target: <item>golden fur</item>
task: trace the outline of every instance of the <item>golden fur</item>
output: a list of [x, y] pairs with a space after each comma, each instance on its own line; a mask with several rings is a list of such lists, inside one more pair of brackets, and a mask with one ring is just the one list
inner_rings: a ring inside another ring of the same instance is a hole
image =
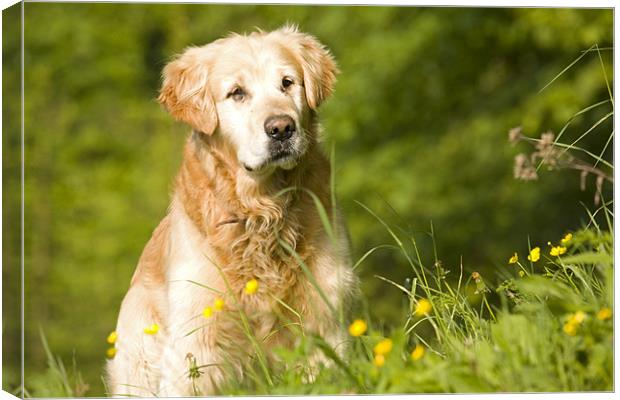
[[[269, 350], [278, 345], [294, 345], [299, 337], [283, 325], [291, 321], [299, 322], [304, 331], [318, 333], [340, 350], [345, 336], [333, 310], [346, 307], [358, 284], [350, 266], [346, 233], [337, 209], [332, 208], [329, 182], [330, 164], [319, 148], [319, 127], [316, 110], [333, 89], [337, 68], [329, 52], [315, 39], [288, 26], [270, 33], [258, 32], [245, 36], [235, 34], [203, 47], [191, 48], [166, 66], [159, 100], [173, 117], [190, 125], [193, 131], [186, 144], [181, 167], [176, 179], [169, 212], [156, 229], [141, 256], [129, 290], [121, 306], [117, 328], [117, 355], [107, 364], [108, 390], [111, 395], [177, 396], [215, 393], [222, 379], [243, 376], [243, 367], [252, 357], [255, 349], [242, 328], [239, 311], [245, 313], [250, 329], [270, 360], [274, 356]], [[300, 127], [292, 145], [294, 155], [281, 162], [271, 160], [266, 152], [269, 144], [261, 131], [264, 118], [275, 112], [292, 115]], [[335, 222], [336, 240], [330, 240], [322, 224], [310, 192], [314, 193]], [[248, 90], [242, 102], [232, 101], [225, 85], [231, 79], [244, 82]], [[326, 296], [327, 301], [320, 296], [295, 257], [282, 247], [281, 242], [294, 249]], [[218, 297], [225, 300], [225, 308], [206, 320], [200, 313]], [[273, 84], [285, 72], [295, 83], [289, 88], [272, 89]], [[250, 295], [244, 292], [245, 283], [252, 279], [259, 281], [258, 293]], [[188, 371], [192, 363], [202, 367], [200, 376], [192, 379]], [[144, 334], [144, 328], [157, 323], [160, 329], [155, 335]], [[301, 320], [286, 307], [282, 303], [295, 310]]]

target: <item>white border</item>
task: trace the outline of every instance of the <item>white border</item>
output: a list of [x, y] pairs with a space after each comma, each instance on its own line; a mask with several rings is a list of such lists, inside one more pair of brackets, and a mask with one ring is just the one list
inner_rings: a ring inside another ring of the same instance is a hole
[[[575, 0], [560, 1], [556, 0], [536, 1], [528, 0], [517, 2], [479, 1], [438, 1], [392, 0], [379, 3], [370, 1], [352, 0], [329, 1], [325, 0], [306, 1], [300, 0], [243, 1], [235, 0], [220, 0], [204, 1], [196, 0], [174, 1], [146, 0], [133, 0], [124, 3], [193, 3], [216, 4], [257, 4], [330, 5], [425, 6], [433, 7], [442, 6], [469, 7], [542, 7], [575, 8], [614, 8], [614, 43], [618, 42], [618, 33], [615, 29], [615, 21], [618, 14], [615, 5], [615, 1], [606, 1], [596, 0], [587, 2]], [[531, 394], [527, 393], [511, 394], [445, 394], [373, 395], [376, 399], [396, 399], [405, 398], [437, 400], [447, 400], [462, 399], [467, 400], [490, 399], [537, 399], [590, 400], [620, 398], [620, 394], [613, 392], [611, 393], [569, 393]], [[617, 383], [620, 373], [618, 352], [614, 352], [614, 384]], [[13, 0], [0, 0], [0, 8], [3, 10], [20, 2]], [[303, 396], [307, 398], [331, 400], [344, 398], [344, 396]], [[71, 0], [62, 0], [66, 2], [114, 2], [123, 3], [123, 1]], [[16, 399], [17, 397], [0, 390], [0, 399]], [[614, 78], [618, 69], [618, 52], [614, 52]], [[618, 265], [620, 257], [614, 242], [614, 265]], [[243, 398], [250, 400], [269, 398], [270, 396], [248, 396]], [[620, 287], [620, 274], [615, 273], [615, 288]], [[618, 141], [614, 140], [614, 160], [620, 145]], [[280, 396], [279, 399], [296, 399], [301, 396]], [[22, 124], [22, 180], [23, 178], [23, 122]], [[617, 132], [618, 120], [614, 118], [614, 132]], [[0, 18], [0, 43], [2, 39], [2, 22]], [[618, 310], [616, 298], [614, 294], [614, 310]], [[2, 178], [0, 174], [0, 197], [2, 194]], [[1, 81], [0, 83], [0, 108], [2, 103]], [[2, 249], [2, 232], [0, 232], [0, 249]], [[24, 23], [23, 18], [21, 26], [23, 38]], [[346, 397], [360, 398], [364, 396], [354, 395]], [[616, 315], [614, 311], [614, 329], [616, 326]], [[614, 351], [618, 342], [614, 338]], [[616, 189], [614, 184], [614, 199], [616, 199]], [[614, 215], [617, 211], [616, 205], [614, 201]], [[22, 99], [22, 123], [23, 121], [23, 97]], [[22, 211], [22, 232], [23, 236], [23, 209]], [[22, 71], [23, 75], [23, 50], [22, 52]], [[0, 288], [3, 279], [0, 274]], [[0, 345], [0, 359], [2, 355], [2, 349]], [[614, 229], [614, 238], [618, 230]], [[614, 82], [614, 99], [615, 97], [615, 80]], [[23, 180], [21, 189], [23, 197]], [[0, 296], [0, 313], [2, 301]], [[0, 63], [3, 56], [0, 52]], [[0, 152], [0, 163], [3, 156]], [[3, 217], [0, 213], [0, 224]], [[614, 171], [614, 179], [618, 178]], [[22, 247], [22, 263], [23, 261], [23, 245]], [[22, 94], [23, 92], [23, 77], [22, 79]], [[0, 383], [2, 374], [0, 369]], [[35, 2], [40, 0], [29, 0]], [[89, 397], [85, 399], [94, 399]]]

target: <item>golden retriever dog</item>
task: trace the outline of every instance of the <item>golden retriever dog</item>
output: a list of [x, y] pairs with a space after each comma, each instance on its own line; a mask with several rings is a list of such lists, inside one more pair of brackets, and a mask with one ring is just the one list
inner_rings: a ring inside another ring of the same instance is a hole
[[[108, 392], [115, 396], [177, 396], [214, 394], [226, 379], [243, 379], [244, 367], [261, 355], [265, 364], [277, 360], [272, 350], [277, 346], [294, 346], [304, 333], [319, 335], [339, 351], [347, 338], [339, 317], [357, 290], [357, 280], [350, 265], [348, 238], [343, 222], [331, 199], [329, 162], [319, 147], [320, 131], [316, 110], [333, 91], [337, 67], [328, 50], [313, 37], [286, 26], [270, 33], [260, 31], [245, 35], [234, 34], [201, 47], [190, 47], [163, 69], [163, 83], [158, 100], [173, 117], [191, 126], [167, 216], [162, 220], [145, 247], [120, 310], [117, 326], [116, 356], [107, 363]], [[320, 202], [335, 225], [328, 229], [322, 222], [316, 202]], [[315, 370], [323, 359], [318, 352], [308, 363]]]

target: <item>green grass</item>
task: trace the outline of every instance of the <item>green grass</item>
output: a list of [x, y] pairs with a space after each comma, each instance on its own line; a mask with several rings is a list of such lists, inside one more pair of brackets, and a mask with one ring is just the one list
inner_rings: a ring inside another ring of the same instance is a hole
[[[346, 356], [342, 359], [318, 337], [306, 336], [296, 349], [279, 351], [283, 363], [274, 367], [271, 376], [274, 384], [268, 384], [258, 376], [243, 383], [233, 382], [222, 390], [222, 394], [333, 394], [356, 393], [485, 392], [608, 391], [613, 390], [613, 337], [612, 320], [599, 313], [613, 305], [613, 242], [611, 233], [592, 223], [590, 227], [573, 232], [573, 238], [565, 245], [567, 252], [559, 257], [549, 256], [549, 246], [541, 246], [541, 258], [536, 262], [527, 261], [527, 254], [519, 254], [520, 264], [506, 265], [505, 278], [497, 287], [491, 287], [485, 277], [464, 275], [461, 269], [457, 282], [450, 282], [441, 266], [423, 266], [415, 254], [415, 242], [412, 255], [404, 244], [413, 238], [401, 238], [392, 230], [393, 237], [403, 255], [412, 263], [412, 289], [392, 282], [393, 290], [401, 290], [407, 300], [402, 326], [386, 328], [371, 325], [365, 335], [348, 339]], [[318, 351], [333, 361], [322, 368], [312, 384], [307, 384], [303, 367], [311, 355]], [[385, 357], [385, 364], [379, 368], [374, 363], [373, 347], [385, 338], [392, 340], [393, 348]], [[426, 315], [415, 316], [416, 304], [423, 299], [430, 301], [433, 310]], [[414, 361], [410, 354], [417, 344], [425, 349], [424, 356]], [[580, 323], [575, 321], [575, 313], [586, 316]], [[554, 245], [559, 243], [561, 238], [553, 238]], [[609, 209], [603, 208], [600, 212], [609, 213]]]
[[[270, 366], [269, 372], [250, 364], [246, 380], [242, 382], [232, 380], [221, 389], [221, 394], [230, 395], [258, 394], [307, 394], [477, 392], [611, 391], [613, 387], [613, 321], [598, 313], [613, 306], [613, 240], [610, 227], [602, 229], [593, 218], [589, 226], [574, 232], [565, 254], [555, 257], [549, 255], [549, 246], [541, 245], [541, 258], [536, 262], [527, 262], [527, 254], [519, 254], [519, 263], [508, 265], [499, 275], [504, 277], [495, 288], [487, 277], [466, 275], [460, 270], [455, 281], [447, 279], [453, 272], [448, 272], [438, 263], [432, 266], [422, 265], [417, 255], [414, 239], [400, 236], [390, 228], [396, 247], [411, 264], [412, 279], [410, 288], [391, 282], [385, 277], [380, 277], [394, 290], [402, 291], [405, 304], [394, 306], [402, 307], [403, 321], [401, 326], [383, 327], [369, 323], [368, 332], [360, 337], [348, 337], [345, 354], [342, 358], [319, 337], [306, 333], [295, 349], [277, 349], [282, 362]], [[69, 374], [60, 359], [53, 356], [42, 336], [48, 357], [48, 372], [29, 384], [31, 394], [38, 396], [84, 396], [86, 387], [74, 366]], [[309, 384], [306, 365], [309, 358], [316, 352], [323, 353], [329, 361]], [[380, 368], [374, 364], [374, 346], [386, 337], [393, 342], [393, 349], [385, 355], [385, 363]], [[416, 316], [416, 305], [422, 298], [432, 303], [432, 310], [426, 315]], [[583, 322], [573, 322], [574, 331], [564, 329], [576, 313], [584, 313]], [[424, 356], [414, 361], [410, 354], [417, 344], [424, 348]], [[608, 215], [610, 211], [607, 205], [596, 211]], [[367, 319], [361, 314], [350, 316], [347, 325], [355, 318]], [[555, 246], [562, 238], [551, 238]], [[283, 329], [298, 329], [298, 324]]]

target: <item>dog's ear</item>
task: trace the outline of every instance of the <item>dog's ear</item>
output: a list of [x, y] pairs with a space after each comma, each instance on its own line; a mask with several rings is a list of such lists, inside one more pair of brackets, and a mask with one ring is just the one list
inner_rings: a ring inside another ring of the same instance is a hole
[[316, 39], [310, 35], [298, 32], [296, 26], [286, 26], [279, 31], [287, 37], [292, 37], [297, 45], [297, 55], [303, 71], [306, 96], [308, 104], [311, 109], [316, 110], [325, 99], [331, 95], [336, 81], [336, 76], [339, 72], [338, 68], [334, 59], [329, 50]]
[[175, 119], [185, 122], [195, 129], [210, 135], [214, 132], [217, 126], [218, 120], [214, 102], [207, 84], [208, 78], [208, 53], [206, 49], [193, 47], [188, 49], [180, 56], [166, 65], [163, 71], [163, 81], [158, 100]]

